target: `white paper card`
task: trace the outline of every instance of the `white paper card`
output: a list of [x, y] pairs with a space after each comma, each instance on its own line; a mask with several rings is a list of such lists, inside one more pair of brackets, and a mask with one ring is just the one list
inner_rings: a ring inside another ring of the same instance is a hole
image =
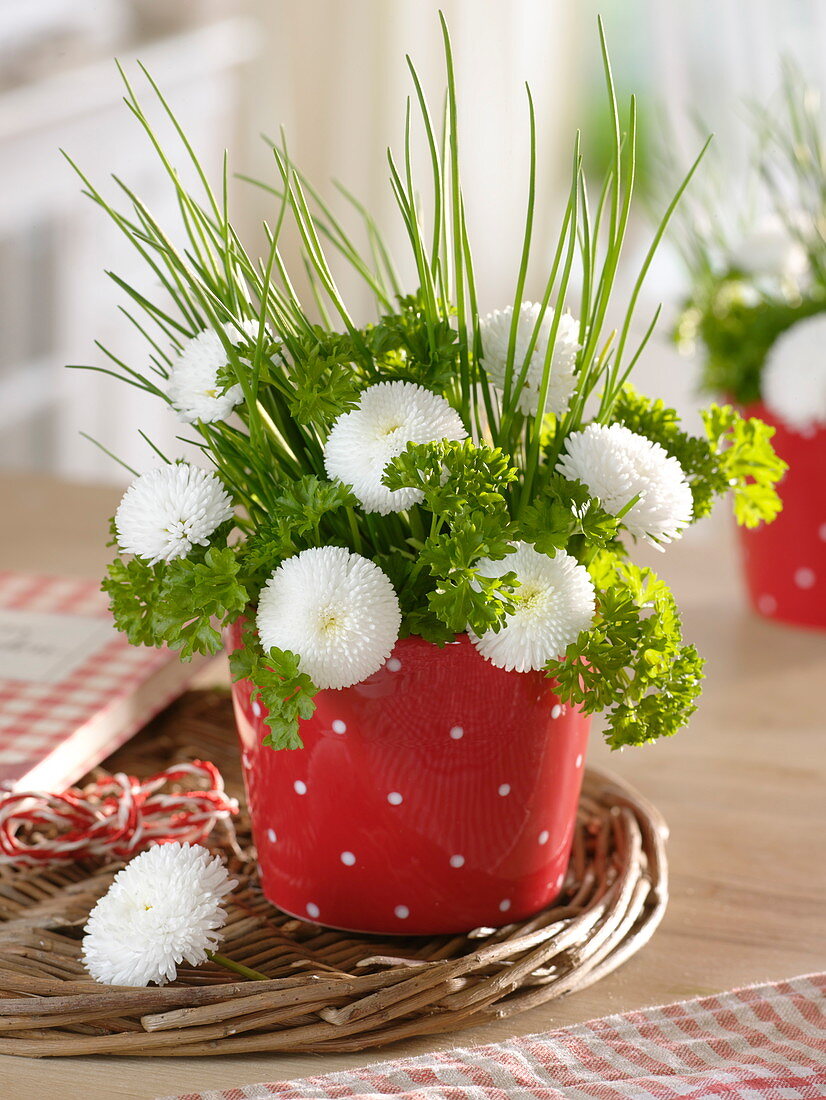
[[67, 678], [93, 654], [117, 636], [111, 621], [98, 617], [63, 614], [53, 614], [14, 609], [0, 609], [0, 680], [13, 680], [44, 684], [56, 684]]

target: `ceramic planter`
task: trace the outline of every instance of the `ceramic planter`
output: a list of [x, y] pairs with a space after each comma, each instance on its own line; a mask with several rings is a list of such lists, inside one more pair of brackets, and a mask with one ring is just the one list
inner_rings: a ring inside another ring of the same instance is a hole
[[764, 617], [796, 625], [826, 628], [826, 430], [813, 430], [807, 433], [794, 431], [777, 419], [760, 403], [746, 408], [745, 415], [759, 417], [777, 430], [773, 442], [778, 455], [790, 466], [778, 487], [784, 508], [774, 521], [751, 530], [739, 528], [747, 587], [751, 603], [757, 612]]
[[[481, 657], [464, 634], [442, 649], [417, 637], [400, 640], [386, 664], [369, 679], [349, 689], [321, 691], [314, 716], [301, 724], [304, 749], [278, 752], [261, 745], [266, 732], [261, 705], [251, 702], [249, 684], [240, 681], [233, 689], [246, 785], [264, 892], [283, 911], [330, 926], [364, 932], [410, 934], [457, 933], [525, 918], [549, 904], [561, 890], [569, 857], [583, 772], [589, 721], [575, 709], [562, 705], [545, 675], [498, 670]], [[229, 647], [240, 645], [240, 624], [229, 632]]]

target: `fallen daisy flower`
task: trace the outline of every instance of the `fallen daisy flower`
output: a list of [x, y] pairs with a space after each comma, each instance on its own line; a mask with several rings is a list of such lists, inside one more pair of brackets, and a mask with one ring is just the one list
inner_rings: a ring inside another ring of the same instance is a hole
[[399, 636], [401, 613], [397, 595], [388, 577], [375, 563], [342, 547], [329, 546], [305, 550], [283, 562], [273, 573], [261, 592], [258, 603], [257, 624], [261, 643], [265, 651], [273, 647], [292, 652], [299, 657], [301, 671], [309, 676], [317, 688], [344, 688], [359, 682], [378, 670], [389, 656]]
[[387, 464], [402, 453], [409, 443], [423, 444], [443, 439], [462, 441], [468, 436], [459, 415], [444, 398], [418, 385], [407, 382], [382, 382], [367, 388], [362, 394], [358, 407], [342, 415], [334, 422], [324, 449], [324, 461], [328, 476], [349, 485], [365, 511], [386, 514], [406, 509], [423, 499], [422, 491], [412, 488], [391, 490], [381, 483]]
[[207, 545], [210, 536], [233, 514], [232, 503], [222, 484], [214, 473], [184, 462], [177, 462], [148, 471], [137, 478], [126, 491], [115, 515], [115, 527], [118, 545], [122, 551], [144, 558], [151, 564], [162, 560], [169, 561], [186, 556], [194, 545]]
[[553, 557], [540, 553], [531, 544], [519, 542], [513, 553], [500, 560], [481, 559], [476, 566], [477, 572], [486, 577], [498, 577], [510, 572], [516, 573], [519, 584], [512, 597], [515, 606], [498, 631], [489, 630], [479, 637], [470, 632], [471, 639], [480, 653], [497, 667], [522, 672], [544, 668], [549, 661], [563, 658], [569, 644], [575, 641], [581, 632], [590, 626], [595, 612], [595, 592], [588, 571], [564, 550], [559, 549]]
[[569, 436], [556, 469], [568, 479], [581, 481], [606, 512], [621, 518], [623, 525], [631, 534], [656, 546], [680, 537], [684, 528], [692, 522], [693, 500], [691, 488], [677, 459], [669, 455], [660, 444], [635, 433], [619, 422], [607, 426], [591, 422], [585, 429]]
[[[173, 842], [152, 847], [135, 858], [117, 874], [108, 892], [97, 902], [86, 923], [82, 949], [83, 963], [95, 981], [113, 985], [145, 986], [152, 982], [163, 984], [176, 978], [178, 966], [185, 962], [196, 967], [210, 958], [221, 939], [220, 930], [227, 919], [222, 900], [236, 885], [221, 861], [202, 846]], [[238, 968], [220, 957], [216, 961]]]

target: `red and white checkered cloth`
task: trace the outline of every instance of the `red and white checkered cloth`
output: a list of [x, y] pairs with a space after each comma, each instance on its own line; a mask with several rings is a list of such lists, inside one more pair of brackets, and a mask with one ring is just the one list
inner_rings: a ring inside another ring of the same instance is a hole
[[383, 1100], [386, 1096], [414, 1100], [699, 1100], [824, 1100], [826, 1096], [826, 974], [819, 974], [601, 1019], [585, 1024], [498, 1044], [426, 1055], [298, 1081], [251, 1085], [220, 1092], [188, 1093], [175, 1100], [333, 1100]]
[[69, 660], [67, 673], [42, 682], [9, 676], [10, 654], [4, 661], [0, 650], [0, 785], [15, 789], [63, 790], [120, 745], [181, 692], [190, 678], [205, 662], [200, 656], [188, 665], [182, 665], [177, 654], [167, 650], [130, 646], [124, 635], [115, 632], [108, 606], [108, 599], [95, 581], [0, 571], [0, 612], [25, 612], [59, 631], [62, 623], [89, 623], [93, 632], [90, 643], [81, 651], [79, 663]]

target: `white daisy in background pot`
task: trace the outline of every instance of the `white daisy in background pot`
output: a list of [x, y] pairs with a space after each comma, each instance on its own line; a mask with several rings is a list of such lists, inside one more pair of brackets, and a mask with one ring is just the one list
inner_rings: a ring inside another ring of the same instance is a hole
[[422, 500], [422, 493], [415, 489], [390, 490], [381, 483], [388, 462], [402, 453], [409, 443], [425, 443], [443, 439], [462, 440], [468, 436], [460, 417], [444, 398], [420, 386], [407, 382], [382, 382], [368, 388], [362, 393], [358, 406], [335, 420], [324, 448], [324, 460], [328, 475], [350, 486], [365, 510], [382, 514], [404, 510]]
[[568, 437], [556, 469], [566, 477], [583, 483], [606, 511], [622, 518], [622, 523], [631, 534], [654, 545], [667, 543], [679, 537], [693, 519], [693, 501], [691, 488], [677, 459], [667, 453], [661, 445], [635, 433], [622, 424], [603, 425], [594, 423]]
[[[191, 331], [193, 316], [266, 316], [284, 352], [252, 355], [261, 324], [201, 334], [183, 348], [164, 394], [156, 376], [115, 360], [111, 372], [175, 405], [216, 474], [182, 463], [143, 474], [127, 491], [114, 519], [119, 551], [104, 582], [117, 624], [134, 642], [213, 654], [225, 634], [261, 888], [270, 902], [302, 919], [373, 934], [457, 934], [534, 917], [566, 889], [591, 713], [604, 715], [603, 734], [611, 749], [637, 745], [677, 732], [695, 711], [703, 659], [682, 637], [679, 610], [667, 585], [631, 559], [641, 538], [660, 546], [677, 537], [718, 496], [735, 494], [738, 517], [754, 523], [773, 517], [779, 468], [763, 426], [730, 408], [711, 410], [697, 436], [682, 430], [678, 413], [624, 385], [641, 351], [624, 337], [637, 330], [638, 279], [621, 267], [632, 251], [650, 260], [650, 250], [622, 248], [626, 223], [643, 228], [631, 207], [634, 133], [612, 135], [609, 173], [586, 186], [577, 158], [556, 242], [538, 239], [531, 200], [518, 265], [500, 311], [480, 314], [476, 290], [505, 274], [473, 270], [477, 250], [465, 219], [455, 120], [459, 116], [449, 35], [444, 35], [448, 81], [444, 142], [434, 142], [421, 170], [413, 142], [390, 176], [408, 249], [397, 274], [370, 212], [355, 204], [356, 230], [338, 219], [281, 145], [273, 150], [284, 193], [261, 237], [271, 245], [262, 259], [247, 256], [224, 208], [174, 175], [169, 186], [186, 211], [183, 249], [173, 250], [156, 222], [114, 209], [84, 176], [84, 185], [175, 292], [159, 304], [133, 292], [154, 356], [156, 332]], [[135, 976], [168, 975], [180, 946]], [[352, 275], [375, 300], [345, 301]], [[130, 89], [129, 105], [151, 135], [153, 124]], [[612, 225], [594, 248], [599, 203]], [[533, 155], [527, 162], [529, 195], [540, 198]], [[553, 308], [522, 300], [529, 285]], [[130, 908], [123, 927], [153, 919]], [[665, 230], [673, 203], [652, 234], [655, 245]]]
[[[529, 360], [528, 353], [541, 310], [541, 304], [527, 301], [521, 304], [516, 324], [515, 347], [512, 378], [514, 385], [527, 358], [528, 364], [524, 386], [519, 391], [518, 407], [526, 415], [536, 415], [541, 387], [555, 315], [552, 307], [545, 310]], [[566, 411], [576, 384], [575, 373], [576, 357], [579, 350], [579, 323], [567, 312], [560, 317], [552, 354], [545, 412], [561, 415]], [[504, 390], [514, 307], [509, 306], [480, 318], [480, 332], [482, 343], [482, 364], [498, 389]]]
[[796, 432], [811, 433], [816, 429], [826, 427], [826, 313], [820, 313], [798, 322], [779, 336], [768, 353], [763, 373], [762, 390], [764, 403], [772, 415]]
[[207, 545], [209, 537], [233, 515], [232, 502], [217, 476], [211, 472], [181, 461], [142, 473], [128, 488], [115, 514], [115, 527], [118, 544], [122, 551], [144, 558], [149, 562], [170, 561], [187, 555], [194, 545]]

